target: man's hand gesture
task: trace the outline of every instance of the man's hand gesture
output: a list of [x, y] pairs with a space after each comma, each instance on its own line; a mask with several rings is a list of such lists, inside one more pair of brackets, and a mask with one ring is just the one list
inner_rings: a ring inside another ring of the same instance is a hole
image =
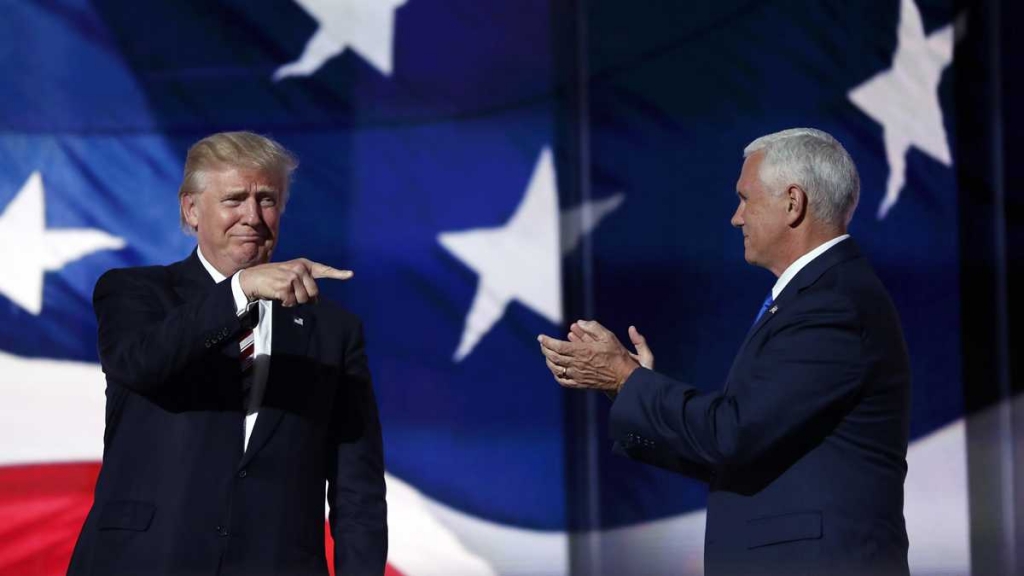
[[324, 278], [347, 280], [354, 276], [351, 270], [341, 270], [303, 258], [299, 258], [291, 261], [258, 265], [239, 271], [239, 284], [251, 303], [261, 299], [280, 301], [284, 307], [289, 307], [317, 300], [319, 292], [316, 280]]
[[564, 387], [597, 389], [615, 395], [635, 369], [641, 366], [652, 369], [654, 364], [654, 356], [642, 335], [631, 325], [629, 332], [630, 338], [636, 349], [636, 353], [629, 352], [612, 333], [596, 321], [579, 320], [571, 325], [567, 342], [541, 335], [538, 339], [548, 367], [558, 383]]

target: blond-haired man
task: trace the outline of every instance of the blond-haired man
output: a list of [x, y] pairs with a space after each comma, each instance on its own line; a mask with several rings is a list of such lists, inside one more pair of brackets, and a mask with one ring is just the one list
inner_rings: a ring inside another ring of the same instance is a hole
[[325, 488], [338, 575], [382, 575], [388, 550], [381, 432], [359, 321], [353, 314], [319, 298], [319, 279], [347, 280], [353, 273], [304, 259], [271, 263], [296, 159], [277, 142], [250, 132], [227, 132], [205, 137], [189, 150], [179, 196], [181, 225], [197, 237], [197, 248], [187, 259], [170, 265], [111, 270], [98, 279], [93, 304], [98, 319], [100, 359], [108, 382], [104, 457], [93, 505], [76, 546], [68, 574], [222, 574], [327, 575], [324, 547]]

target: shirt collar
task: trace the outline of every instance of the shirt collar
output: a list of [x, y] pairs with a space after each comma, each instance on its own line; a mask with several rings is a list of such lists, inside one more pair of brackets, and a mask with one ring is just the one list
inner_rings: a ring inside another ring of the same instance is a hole
[[849, 234], [843, 234], [818, 246], [818, 247], [805, 254], [792, 263], [779, 277], [772, 289], [772, 299], [776, 300], [784, 289], [800, 270], [816, 258], [838, 243], [850, 237]]
[[222, 274], [211, 264], [207, 260], [204, 256], [200, 248], [197, 245], [197, 254], [199, 259], [203, 266], [214, 280], [216, 284], [223, 281], [227, 278]]

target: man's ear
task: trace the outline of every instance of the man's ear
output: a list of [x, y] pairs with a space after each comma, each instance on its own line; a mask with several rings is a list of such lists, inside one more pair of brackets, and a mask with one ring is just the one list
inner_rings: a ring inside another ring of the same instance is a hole
[[199, 210], [197, 194], [185, 194], [180, 197], [180, 205], [181, 213], [184, 219], [193, 230], [197, 230], [199, 219]]
[[786, 191], [787, 211], [787, 224], [791, 227], [796, 227], [803, 221], [807, 214], [808, 206], [808, 200], [806, 192], [798, 185], [793, 184], [788, 187]]

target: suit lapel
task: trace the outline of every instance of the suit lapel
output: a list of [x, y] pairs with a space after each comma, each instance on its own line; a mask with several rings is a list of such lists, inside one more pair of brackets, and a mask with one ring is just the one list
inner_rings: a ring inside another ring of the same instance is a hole
[[[236, 340], [232, 339], [224, 342], [218, 349], [210, 352], [221, 355], [210, 359], [214, 360], [206, 365], [206, 373], [210, 386], [202, 386], [200, 394], [205, 397], [215, 397], [221, 410], [236, 412], [239, 419], [239, 430], [242, 434], [244, 420], [241, 408], [241, 387], [240, 374], [237, 369], [239, 351]], [[217, 284], [198, 258], [197, 248], [188, 257], [167, 267], [171, 287], [179, 303], [201, 298]]]
[[740, 347], [735, 356], [726, 379], [724, 392], [728, 392], [729, 384], [732, 380], [732, 376], [737, 364], [744, 354], [746, 348], [753, 337], [778, 314], [781, 309], [788, 291], [788, 286], [769, 310], [766, 311], [748, 331]]
[[245, 467], [266, 444], [272, 436], [288, 408], [292, 403], [287, 400], [290, 395], [303, 393], [299, 387], [312, 383], [299, 381], [298, 374], [291, 373], [296, 361], [306, 359], [308, 355], [309, 340], [314, 328], [315, 318], [309, 305], [285, 308], [275, 301], [272, 306], [271, 361], [264, 396], [249, 444], [238, 467]]
[[852, 238], [847, 238], [824, 252], [801, 269], [786, 286], [775, 301], [773, 305], [749, 330], [735, 357], [734, 361], [727, 378], [725, 390], [727, 391], [736, 365], [743, 356], [746, 348], [755, 335], [776, 316], [780, 314], [798, 295], [802, 291], [811, 285], [829, 269], [838, 264], [857, 257], [861, 255], [858, 247]]

